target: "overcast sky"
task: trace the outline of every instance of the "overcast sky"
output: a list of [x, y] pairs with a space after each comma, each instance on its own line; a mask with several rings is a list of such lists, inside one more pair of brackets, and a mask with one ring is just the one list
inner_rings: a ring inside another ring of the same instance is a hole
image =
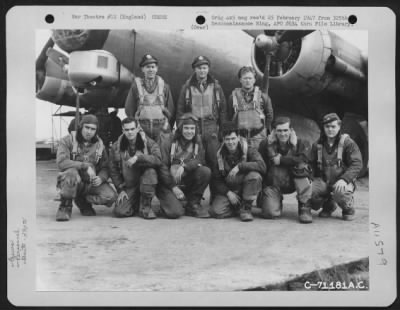
[[[36, 99], [36, 134], [37, 140], [46, 139], [53, 137], [57, 139], [67, 134], [67, 129], [69, 122], [73, 119], [70, 117], [51, 117], [60, 107], [60, 106]], [[367, 31], [351, 30], [336, 30], [338, 31], [333, 31], [343, 38], [359, 48], [363, 53], [368, 54], [368, 35]], [[50, 30], [42, 30], [36, 30], [36, 55], [38, 55], [50, 36]], [[69, 111], [74, 109], [70, 107], [63, 107], [57, 112], [62, 112]], [[120, 109], [118, 114], [122, 120], [125, 116], [124, 109]]]

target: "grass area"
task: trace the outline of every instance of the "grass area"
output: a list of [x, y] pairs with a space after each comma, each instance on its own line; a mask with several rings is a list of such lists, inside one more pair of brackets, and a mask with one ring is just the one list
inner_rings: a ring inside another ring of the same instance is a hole
[[281, 283], [248, 289], [244, 291], [323, 291], [330, 290], [328, 291], [339, 290], [343, 291], [354, 290], [369, 290], [369, 258], [363, 258], [363, 259], [345, 264], [334, 266], [330, 268], [318, 270], [308, 273], [302, 275]]

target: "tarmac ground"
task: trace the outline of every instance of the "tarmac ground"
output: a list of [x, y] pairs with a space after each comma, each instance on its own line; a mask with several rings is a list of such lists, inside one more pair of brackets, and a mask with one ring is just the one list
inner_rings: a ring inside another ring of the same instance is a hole
[[[55, 222], [55, 215], [59, 202], [53, 200], [57, 197], [55, 182], [58, 171], [54, 160], [36, 161], [37, 173], [37, 223], [36, 240], [37, 290], [43, 291], [225, 291], [246, 290], [282, 283], [319, 269], [324, 269], [368, 258], [368, 242], [369, 194], [367, 177], [358, 181], [355, 196], [356, 219], [351, 222], [342, 221], [341, 210], [337, 209], [331, 218], [321, 219], [313, 210], [313, 223], [304, 225], [298, 222], [296, 194], [285, 195], [282, 219], [268, 220], [259, 217], [260, 209], [254, 208], [254, 222], [242, 222], [237, 218], [221, 219], [200, 219], [186, 216], [175, 220], [160, 218], [150, 221], [138, 217], [116, 218], [112, 216], [112, 210], [104, 206], [93, 206], [98, 214], [93, 217], [81, 216], [77, 207], [73, 206], [72, 219], [67, 222]], [[204, 203], [208, 203], [209, 194], [206, 190]]]

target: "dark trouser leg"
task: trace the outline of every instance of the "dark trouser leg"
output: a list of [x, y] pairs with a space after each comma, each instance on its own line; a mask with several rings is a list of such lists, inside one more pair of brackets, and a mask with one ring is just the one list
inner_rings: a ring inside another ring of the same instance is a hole
[[78, 170], [74, 168], [70, 168], [63, 172], [60, 172], [57, 178], [57, 187], [60, 191], [61, 202], [59, 206], [58, 210], [56, 214], [56, 221], [69, 221], [71, 217], [72, 207], [72, 200], [77, 196], [78, 192], [78, 187], [81, 183], [81, 179], [79, 175]]
[[282, 203], [283, 197], [278, 187], [272, 186], [268, 186], [263, 189], [262, 193], [261, 204], [262, 213], [261, 213], [263, 217], [269, 219], [273, 219], [281, 216], [282, 210]]
[[167, 218], [173, 219], [178, 218], [184, 214], [184, 209], [181, 202], [178, 200], [171, 190], [167, 188], [164, 185], [160, 184], [157, 187], [156, 194], [160, 202], [160, 207]]
[[234, 213], [233, 207], [230, 203], [229, 198], [228, 200], [227, 196], [219, 195], [217, 194], [211, 204], [209, 212], [212, 217], [220, 219], [234, 216], [235, 211]]
[[301, 223], [311, 223], [312, 221], [311, 206], [310, 198], [311, 200], [312, 192], [312, 184], [310, 180], [308, 178], [304, 177], [305, 178], [295, 178], [294, 181], [295, 186], [297, 194], [299, 213], [299, 219]]
[[116, 200], [118, 196], [114, 189], [112, 188], [108, 182], [106, 182], [97, 187], [91, 186], [88, 188], [88, 192], [86, 196], [86, 200], [90, 203], [97, 205], [104, 205], [108, 207], [111, 207]]
[[[203, 128], [201, 129], [201, 133], [203, 145], [205, 152], [205, 161], [207, 167], [213, 167], [216, 162], [216, 155], [218, 150], [220, 146], [218, 135], [218, 126], [216, 121], [208, 121], [203, 121]], [[215, 190], [210, 183], [210, 202], [212, 201], [215, 195]]]
[[311, 204], [312, 209], [317, 210], [318, 210], [322, 207], [324, 203], [330, 196], [329, 189], [327, 183], [322, 180], [321, 178], [315, 178], [312, 183], [312, 187]]
[[123, 201], [122, 203], [116, 203], [113, 212], [116, 217], [129, 217], [134, 215], [138, 210], [140, 195], [139, 189], [138, 186], [136, 187], [125, 190], [128, 196], [128, 199]]
[[156, 216], [151, 206], [151, 201], [155, 194], [156, 188], [158, 182], [156, 169], [151, 168], [147, 168], [143, 173], [140, 179], [140, 202], [139, 213], [143, 218], [148, 219], [154, 219]]
[[257, 199], [257, 197], [259, 194], [261, 190], [262, 184], [262, 179], [261, 175], [257, 172], [253, 171], [251, 171], [244, 176], [243, 181], [243, 190], [242, 194], [243, 200], [252, 202]]
[[185, 176], [183, 180], [183, 184], [187, 184], [187, 186], [184, 190], [185, 195], [188, 201], [187, 208], [187, 214], [197, 217], [203, 218], [207, 218], [210, 216], [206, 206], [201, 204], [201, 199], [204, 193], [204, 192], [210, 181], [211, 175], [211, 171], [208, 167], [200, 166]]
[[261, 190], [262, 186], [262, 176], [257, 172], [253, 171], [246, 174], [243, 179], [243, 190], [242, 194], [243, 200], [241, 204], [240, 211], [240, 217], [242, 221], [249, 221], [253, 220], [251, 211], [251, 207], [253, 203], [257, 198]]

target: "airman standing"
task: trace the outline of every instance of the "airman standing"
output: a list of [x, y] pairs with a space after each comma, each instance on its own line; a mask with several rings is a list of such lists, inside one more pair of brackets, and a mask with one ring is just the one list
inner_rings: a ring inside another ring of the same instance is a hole
[[161, 131], [170, 131], [175, 121], [175, 108], [169, 85], [157, 74], [158, 70], [158, 61], [153, 55], [145, 54], [141, 61], [140, 66], [145, 78], [136, 77], [132, 85], [125, 102], [125, 109], [126, 115], [139, 120], [139, 124], [145, 132], [151, 139], [156, 140]]

